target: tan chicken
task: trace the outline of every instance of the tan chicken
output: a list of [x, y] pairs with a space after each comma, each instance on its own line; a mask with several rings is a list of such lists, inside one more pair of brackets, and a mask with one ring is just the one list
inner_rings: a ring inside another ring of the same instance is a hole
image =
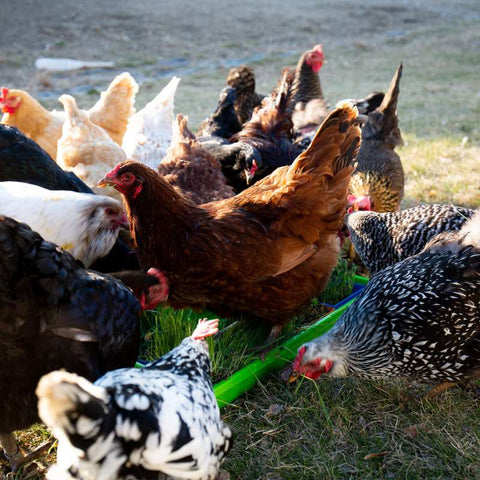
[[[0, 98], [0, 108], [4, 114], [1, 121], [2, 124], [15, 126], [28, 136], [37, 142], [54, 160], [57, 156], [57, 142], [62, 134], [62, 127], [64, 123], [65, 116], [63, 111], [48, 111], [34, 98], [23, 90], [9, 89], [2, 87]], [[135, 95], [138, 90], [138, 85], [129, 73], [122, 73], [113, 80], [106, 91], [101, 93], [100, 100], [87, 112], [91, 121], [102, 127], [115, 142], [121, 144], [128, 122], [129, 117], [134, 113], [134, 105]]]
[[172, 142], [166, 156], [158, 167], [158, 171], [167, 182], [177, 191], [197, 204], [201, 204], [233, 197], [236, 193], [231, 186], [227, 185], [227, 181], [222, 171], [220, 162], [201, 145], [188, 127], [188, 118], [178, 115], [173, 125]]
[[[97, 190], [97, 183], [104, 175], [108, 171], [118, 163], [126, 160], [126, 156], [122, 148], [109, 137], [105, 130], [92, 122], [88, 113], [79, 109], [74, 98], [69, 95], [62, 95], [58, 100], [64, 105], [65, 113], [65, 121], [62, 135], [58, 142], [57, 161], [58, 165], [64, 169], [73, 172], [95, 191]], [[108, 189], [105, 193], [116, 198], [121, 198], [114, 189]]]

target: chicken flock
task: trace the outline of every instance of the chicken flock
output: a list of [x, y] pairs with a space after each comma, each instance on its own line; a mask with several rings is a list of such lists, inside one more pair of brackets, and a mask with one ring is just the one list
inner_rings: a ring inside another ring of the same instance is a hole
[[464, 385], [480, 376], [480, 212], [452, 205], [422, 205], [401, 211], [405, 180], [401, 160], [394, 148], [403, 143], [397, 116], [402, 65], [397, 69], [386, 92], [374, 91], [363, 99], [342, 101], [332, 109], [324, 97], [319, 75], [325, 56], [319, 44], [301, 55], [296, 68], [285, 68], [277, 85], [269, 95], [256, 92], [254, 69], [245, 65], [231, 69], [214, 111], [194, 134], [185, 115], [174, 115], [174, 98], [181, 79], [174, 77], [144, 109], [135, 112], [135, 97], [139, 87], [129, 72], [118, 75], [92, 108], [82, 111], [70, 94], [59, 97], [65, 111], [49, 111], [24, 90], [1, 88], [0, 107], [4, 113], [0, 126], [0, 279], [1, 310], [0, 441], [13, 472], [49, 448], [49, 444], [26, 454], [11, 434], [42, 419], [58, 440], [57, 462], [47, 474], [53, 479], [215, 479], [232, 444], [232, 431], [222, 422], [212, 387], [207, 339], [218, 331], [218, 320], [200, 320], [194, 332], [172, 351], [140, 369], [134, 368], [140, 343], [139, 320], [142, 311], [165, 303], [175, 308], [192, 307], [226, 317], [245, 316], [253, 329], [264, 323], [272, 327], [268, 341], [275, 339], [282, 327], [323, 291], [339, 258], [346, 231], [355, 257], [371, 273], [369, 284], [328, 333], [302, 346], [293, 362], [291, 380], [301, 375], [316, 379], [323, 375], [372, 377], [408, 377], [436, 384], [431, 395], [456, 384]]

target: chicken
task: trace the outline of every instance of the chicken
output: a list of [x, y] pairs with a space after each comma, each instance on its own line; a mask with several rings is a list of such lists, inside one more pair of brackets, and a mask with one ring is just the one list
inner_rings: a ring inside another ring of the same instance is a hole
[[[38, 421], [35, 389], [41, 376], [55, 369], [65, 368], [94, 380], [111, 369], [132, 366], [137, 358], [139, 339], [138, 319], [141, 307], [128, 288], [115, 278], [84, 269], [72, 256], [55, 245], [45, 241], [26, 225], [0, 215], [0, 328], [2, 332], [0, 358], [0, 441], [14, 470], [33, 459], [35, 455], [24, 456], [11, 435], [12, 431], [25, 428]], [[169, 293], [161, 272], [151, 271], [139, 292], [145, 303], [156, 304]], [[124, 279], [133, 275], [124, 273]]]
[[346, 221], [350, 235], [350, 239], [362, 262], [372, 275], [387, 267], [419, 253], [424, 248], [428, 241], [440, 233], [447, 231], [458, 231], [475, 212], [471, 209], [449, 205], [434, 204], [432, 205], [422, 205], [397, 212], [388, 212], [382, 213], [363, 211], [354, 212], [349, 215]]
[[174, 76], [157, 96], [142, 109], [130, 117], [127, 129], [123, 141], [122, 146], [128, 158], [134, 160], [144, 163], [152, 168], [156, 168], [165, 156], [171, 141], [174, 104], [175, 95], [180, 79]]
[[200, 126], [198, 134], [200, 138], [205, 137], [209, 138], [213, 136], [228, 140], [233, 135], [241, 130], [242, 126], [238, 119], [234, 106], [236, 94], [234, 88], [229, 87], [222, 89], [215, 112], [204, 120]]
[[47, 241], [52, 241], [71, 253], [77, 259], [81, 261], [88, 267], [97, 259], [105, 256], [111, 251], [117, 239], [120, 227], [128, 225], [121, 203], [117, 200], [108, 197], [68, 191], [51, 191], [31, 184], [16, 182], [0, 182], [0, 215], [7, 215], [27, 224], [42, 235]]
[[299, 350], [293, 366], [294, 375], [302, 374], [315, 380], [325, 373], [335, 376], [354, 376], [374, 378], [391, 377], [404, 377], [431, 382], [442, 382], [440, 387], [435, 388], [428, 397], [454, 384], [465, 382], [480, 377], [480, 210], [454, 237], [431, 246], [418, 254], [383, 270], [375, 275], [353, 304], [342, 316], [328, 333], [302, 346]]
[[[66, 118], [63, 127], [62, 135], [58, 142], [57, 157], [57, 162], [60, 167], [68, 171], [72, 171], [94, 191], [98, 190], [96, 186], [103, 175], [118, 163], [126, 160], [126, 155], [120, 146], [111, 139], [103, 129], [91, 121], [87, 112], [78, 109], [75, 99], [69, 95], [62, 95], [58, 100], [64, 105]], [[111, 190], [107, 195], [119, 198], [115, 191]]]
[[190, 199], [193, 203], [198, 204], [206, 203], [231, 197], [235, 195], [233, 188], [227, 185], [226, 179], [222, 172], [220, 162], [205, 150], [188, 128], [187, 121], [182, 115], [178, 115], [174, 125], [172, 142], [163, 161], [158, 167], [159, 174], [181, 194]]
[[62, 170], [40, 146], [21, 132], [15, 127], [0, 124], [0, 181], [19, 181], [34, 184], [50, 190], [68, 190], [86, 193], [92, 192], [74, 173]]
[[[0, 125], [0, 181], [17, 181], [37, 185], [49, 190], [66, 190], [85, 193], [93, 193], [91, 189], [86, 185], [72, 172], [64, 172], [41, 147], [14, 127]], [[118, 237], [113, 247], [106, 256], [98, 259], [91, 265], [92, 269], [106, 273], [121, 270], [130, 270], [140, 268], [135, 253], [124, 244]]]
[[257, 93], [255, 90], [256, 89], [254, 72], [252, 68], [246, 65], [232, 68], [229, 72], [227, 78], [227, 85], [234, 88], [236, 92], [235, 105], [235, 110], [240, 123], [243, 124], [249, 121], [255, 108], [261, 105], [262, 100], [265, 96]]
[[[300, 151], [292, 142], [291, 131], [292, 127], [290, 107], [292, 77], [286, 72], [283, 76], [279, 86], [270, 101], [266, 101], [264, 106], [254, 113], [250, 121], [245, 124], [240, 132], [234, 135], [230, 141], [235, 142], [246, 143], [255, 148], [261, 155], [261, 163], [257, 163], [252, 175], [242, 177], [236, 180], [237, 184], [241, 183], [241, 188], [236, 189], [238, 192], [245, 189], [251, 184], [265, 177], [279, 167], [291, 164], [295, 159]], [[230, 185], [234, 181], [227, 176], [229, 172], [224, 170]]]
[[340, 246], [337, 234], [344, 221], [348, 185], [360, 139], [360, 130], [356, 123], [356, 111], [346, 105], [332, 113], [319, 130], [309, 149], [298, 157], [292, 165], [281, 168], [235, 197], [199, 206], [180, 195], [154, 171], [137, 162], [127, 162], [119, 165], [103, 178], [99, 185], [112, 185], [123, 194], [140, 264], [160, 268], [170, 280], [169, 303], [175, 308], [191, 307], [210, 310], [219, 315], [229, 316], [242, 313], [259, 318], [275, 327], [272, 337], [289, 318], [303, 307], [324, 288], [337, 261]]
[[313, 48], [303, 53], [298, 62], [295, 71], [292, 89], [294, 110], [292, 114], [292, 118], [295, 135], [300, 137], [306, 134], [314, 132], [323, 121], [328, 114], [328, 106], [325, 100], [319, 77], [319, 72], [325, 61], [323, 50], [321, 45], [315, 45]]
[[[4, 114], [1, 123], [18, 127], [24, 133], [34, 140], [55, 160], [57, 155], [57, 141], [60, 139], [65, 118], [64, 111], [48, 111], [36, 100], [25, 91], [2, 88], [0, 99], [0, 107]], [[115, 78], [106, 91], [101, 93], [101, 99], [87, 112], [91, 121], [101, 126], [111, 137], [115, 142], [120, 143], [125, 132], [128, 119], [133, 113], [134, 97], [139, 87], [129, 73], [123, 73]]]
[[398, 125], [398, 119], [396, 111], [399, 92], [399, 84], [402, 73], [402, 64], [395, 73], [388, 90], [380, 106], [368, 115], [368, 119], [362, 129], [362, 143], [357, 160], [358, 164], [355, 173], [352, 177], [350, 188], [351, 194], [349, 201], [353, 209], [373, 210], [379, 212], [398, 211], [404, 194], [404, 173], [400, 157], [394, 150], [396, 146], [404, 144]]
[[232, 445], [232, 432], [222, 421], [211, 383], [208, 345], [204, 339], [217, 331], [218, 320], [200, 321], [194, 332], [172, 351], [141, 369], [122, 369], [109, 372], [93, 384], [76, 375], [60, 371], [51, 373], [42, 378], [37, 389], [40, 416], [59, 440], [57, 464], [49, 472], [49, 479], [126, 479], [169, 478], [206, 480], [218, 478], [220, 464]]

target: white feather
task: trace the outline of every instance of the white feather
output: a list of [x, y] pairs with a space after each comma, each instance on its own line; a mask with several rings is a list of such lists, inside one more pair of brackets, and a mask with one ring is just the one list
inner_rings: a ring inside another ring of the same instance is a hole
[[105, 209], [110, 208], [122, 215], [122, 206], [119, 201], [105, 196], [67, 191], [51, 191], [38, 186], [20, 182], [0, 182], [0, 214], [8, 216], [27, 224], [46, 240], [55, 243], [69, 252], [88, 267], [97, 259], [107, 255], [112, 248], [118, 236], [119, 228], [112, 225], [111, 221], [105, 214]]
[[174, 119], [173, 115], [175, 94], [181, 78], [175, 77], [174, 76], [158, 95], [141, 110], [129, 118], [129, 122], [123, 140], [122, 146], [128, 158], [134, 160], [141, 162], [155, 169], [165, 156], [172, 139], [172, 123]]

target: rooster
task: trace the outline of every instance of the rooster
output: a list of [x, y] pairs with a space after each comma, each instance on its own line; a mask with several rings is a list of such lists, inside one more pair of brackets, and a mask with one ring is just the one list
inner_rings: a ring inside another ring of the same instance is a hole
[[179, 192], [197, 204], [206, 203], [231, 197], [235, 194], [233, 188], [227, 185], [226, 179], [222, 172], [220, 162], [204, 149], [193, 134], [188, 128], [187, 121], [182, 115], [178, 115], [174, 123], [172, 143], [168, 150], [167, 155], [158, 167], [159, 174]]
[[[63, 111], [48, 111], [36, 100], [25, 91], [2, 88], [0, 98], [0, 107], [4, 114], [1, 124], [16, 126], [48, 152], [54, 160], [57, 155], [57, 142], [61, 136], [65, 117]], [[87, 113], [91, 121], [102, 127], [114, 141], [120, 144], [126, 130], [128, 118], [134, 113], [133, 105], [138, 86], [129, 73], [123, 73], [114, 79], [106, 91], [101, 93], [101, 97], [98, 101]]]
[[88, 267], [96, 260], [107, 255], [113, 247], [117, 239], [120, 227], [128, 225], [121, 203], [117, 200], [104, 196], [68, 191], [51, 191], [31, 184], [16, 182], [0, 182], [0, 214], [10, 216], [29, 225], [43, 236], [46, 240], [54, 242], [66, 250]]
[[218, 320], [204, 321], [200, 320], [194, 332], [172, 351], [141, 369], [123, 369], [109, 372], [93, 384], [76, 375], [60, 371], [51, 373], [42, 378], [37, 389], [40, 416], [59, 440], [57, 464], [49, 472], [49, 479], [94, 479], [98, 480], [117, 479], [158, 479], [162, 478], [213, 480], [217, 478], [220, 464], [232, 445], [232, 432], [222, 421], [211, 383], [208, 345], [204, 339], [217, 331]]
[[[69, 95], [62, 95], [58, 100], [63, 104], [65, 111], [65, 120], [61, 137], [58, 142], [57, 157], [57, 162], [60, 167], [68, 171], [72, 171], [90, 187], [95, 191], [98, 182], [108, 170], [118, 163], [126, 160], [126, 155], [120, 146], [111, 139], [103, 129], [91, 121], [87, 112], [78, 109], [75, 99]], [[112, 196], [117, 192], [113, 192]]]
[[354, 376], [374, 378], [391, 377], [404, 377], [431, 382], [441, 382], [427, 395], [427, 399], [455, 384], [467, 382], [480, 376], [480, 210], [457, 233], [442, 238], [426, 247], [421, 253], [386, 268], [374, 276], [361, 294], [330, 331], [300, 348], [293, 366], [294, 377], [301, 374], [315, 380], [325, 373], [335, 376]]
[[260, 106], [265, 96], [257, 93], [255, 90], [255, 77], [253, 69], [245, 64], [241, 66], [232, 68], [229, 72], [227, 78], [227, 85], [234, 88], [236, 92], [235, 103], [235, 110], [240, 123], [243, 124], [249, 121], [255, 108]]
[[381, 213], [365, 211], [357, 211], [348, 215], [346, 222], [350, 233], [349, 237], [362, 262], [372, 275], [387, 267], [418, 253], [424, 248], [428, 241], [437, 235], [446, 231], [458, 231], [475, 212], [471, 209], [449, 205], [434, 204], [432, 205], [422, 205], [397, 212], [389, 212]]
[[402, 65], [400, 65], [395, 74], [380, 106], [372, 112], [368, 114], [368, 118], [362, 129], [362, 143], [357, 160], [358, 164], [355, 173], [352, 177], [350, 188], [351, 194], [349, 198], [350, 207], [355, 210], [372, 210], [380, 212], [398, 211], [404, 194], [404, 173], [400, 157], [394, 150], [396, 146], [403, 145], [403, 140], [398, 125], [398, 118], [396, 113], [399, 91], [399, 84], [402, 73]]
[[[115, 278], [87, 270], [68, 253], [43, 239], [26, 225], [7, 217], [0, 216], [0, 327], [2, 332], [0, 358], [0, 441], [14, 471], [43, 451], [24, 456], [10, 432], [25, 428], [38, 421], [35, 388], [41, 376], [55, 369], [65, 368], [93, 380], [114, 368], [133, 366], [137, 356], [139, 340], [138, 321], [141, 305], [128, 288]], [[122, 272], [119, 277], [134, 287], [144, 307], [154, 307], [168, 295], [168, 285], [164, 276], [158, 270], [152, 270], [147, 274]]]
[[175, 95], [180, 79], [174, 76], [160, 93], [141, 110], [134, 114], [129, 120], [127, 130], [123, 140], [122, 147], [129, 158], [144, 163], [152, 168], [156, 168], [166, 154], [171, 141], [174, 104]]
[[128, 162], [119, 165], [104, 177], [99, 186], [112, 185], [124, 195], [132, 233], [141, 265], [156, 267], [165, 272], [171, 284], [169, 303], [175, 308], [191, 307], [210, 310], [220, 315], [231, 315], [242, 313], [259, 318], [273, 326], [271, 339], [280, 331], [281, 326], [324, 288], [337, 261], [340, 246], [337, 234], [344, 222], [348, 185], [360, 139], [360, 130], [356, 121], [356, 110], [346, 105], [332, 113], [320, 128], [310, 147], [289, 166], [281, 168], [235, 197], [199, 206], [180, 195], [153, 170], [137, 162]]

